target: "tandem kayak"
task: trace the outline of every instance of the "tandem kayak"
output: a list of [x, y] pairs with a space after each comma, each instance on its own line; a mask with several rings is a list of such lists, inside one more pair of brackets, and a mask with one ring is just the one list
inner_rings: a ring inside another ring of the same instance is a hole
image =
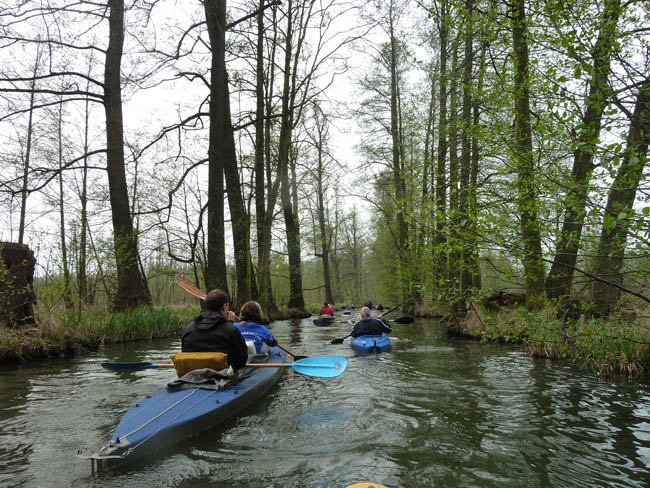
[[[98, 471], [103, 467], [127, 463], [196, 435], [228, 419], [264, 395], [280, 378], [284, 367], [245, 368], [244, 374], [251, 374], [235, 381], [225, 381], [225, 385], [216, 389], [214, 380], [211, 388], [204, 386], [195, 386], [170, 392], [167, 387], [160, 389], [138, 402], [125, 413], [110, 440], [98, 453], [88, 456], [79, 456], [93, 460], [97, 462]], [[275, 363], [285, 363], [287, 355], [283, 350], [277, 347], [270, 347], [268, 357], [264, 362]]]
[[352, 348], [359, 352], [367, 353], [378, 352], [383, 352], [389, 350], [391, 345], [391, 341], [390, 338], [384, 335], [365, 335], [354, 338], [350, 338], [350, 344]]

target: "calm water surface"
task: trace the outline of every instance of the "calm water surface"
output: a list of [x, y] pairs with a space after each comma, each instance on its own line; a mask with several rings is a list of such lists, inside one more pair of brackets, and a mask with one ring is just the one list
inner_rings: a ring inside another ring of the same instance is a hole
[[111, 373], [100, 368], [103, 361], [144, 361], [169, 362], [169, 355], [181, 350], [178, 339], [102, 348], [98, 352], [74, 359], [33, 366], [0, 369], [0, 487], [231, 487], [343, 487], [357, 481], [376, 481], [391, 487], [650, 487], [650, 388], [643, 384], [600, 379], [564, 364], [531, 359], [514, 347], [492, 346], [448, 338], [435, 321], [418, 320], [413, 325], [395, 325], [391, 352], [368, 356], [355, 355], [348, 345], [330, 345], [329, 340], [346, 335], [349, 329], [342, 322], [326, 328], [316, 327], [310, 320], [274, 322], [272, 331], [282, 345], [302, 355], [345, 355], [349, 361], [347, 372], [335, 379], [305, 377], [288, 368], [271, 394], [227, 423], [143, 461], [92, 477], [89, 462], [76, 457], [77, 451], [94, 452], [106, 442], [125, 411], [137, 401], [173, 379], [173, 371], [152, 369], [129, 374]]

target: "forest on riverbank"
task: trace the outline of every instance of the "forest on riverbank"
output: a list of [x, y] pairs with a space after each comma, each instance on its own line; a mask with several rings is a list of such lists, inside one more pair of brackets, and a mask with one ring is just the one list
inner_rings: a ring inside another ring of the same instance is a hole
[[[5, 332], [37, 328], [56, 316], [58, 324], [81, 324], [86, 313], [107, 317], [142, 307], [175, 305], [174, 276], [183, 275], [203, 289], [222, 288], [230, 293], [235, 308], [251, 298], [260, 302], [269, 319], [301, 314], [318, 303], [408, 302], [412, 314], [446, 316], [449, 330], [487, 340], [522, 341], [532, 353], [555, 358], [571, 357], [600, 369], [645, 375], [650, 369], [650, 213], [647, 158], [650, 133], [650, 6], [644, 1], [435, 0], [374, 2], [358, 0], [228, 2], [215, 0], [188, 3], [109, 0], [100, 3], [28, 2], [0, 7], [0, 133], [2, 152], [0, 180], [0, 241], [24, 254], [14, 263], [3, 253], [2, 321]], [[17, 274], [32, 266], [33, 276], [18, 287]], [[32, 305], [15, 307], [17, 295]], [[488, 298], [514, 296], [505, 304]]]

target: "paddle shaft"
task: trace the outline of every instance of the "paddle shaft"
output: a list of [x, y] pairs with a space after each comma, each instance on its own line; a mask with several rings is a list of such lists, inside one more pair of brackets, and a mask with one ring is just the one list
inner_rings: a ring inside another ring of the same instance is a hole
[[[247, 363], [245, 367], [284, 367], [291, 366], [293, 363]], [[144, 367], [149, 369], [154, 368], [175, 368], [174, 364], [170, 363], [152, 363], [145, 366]]]
[[298, 360], [307, 358], [309, 356], [305, 356], [297, 355], [290, 351], [286, 348], [283, 346], [279, 344], [277, 344], [277, 347], [281, 349], [294, 358], [294, 360]]

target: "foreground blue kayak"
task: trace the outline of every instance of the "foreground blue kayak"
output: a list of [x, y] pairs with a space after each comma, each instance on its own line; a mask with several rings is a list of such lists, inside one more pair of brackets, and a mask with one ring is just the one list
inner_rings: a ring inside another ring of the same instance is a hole
[[[107, 465], [117, 465], [132, 461], [196, 435], [226, 420], [240, 411], [268, 392], [271, 387], [278, 381], [284, 368], [259, 367], [251, 368], [252, 374], [219, 390], [194, 387], [171, 392], [166, 388], [162, 388], [143, 399], [128, 410], [123, 417], [109, 442], [97, 453], [86, 457], [98, 462], [98, 470]], [[270, 347], [268, 363], [285, 363], [287, 354], [278, 347]], [[170, 382], [176, 378], [170, 377]]]
[[367, 353], [378, 352], [383, 352], [389, 350], [391, 345], [391, 341], [390, 338], [384, 335], [365, 335], [354, 338], [350, 338], [350, 344], [352, 348], [359, 352]]

